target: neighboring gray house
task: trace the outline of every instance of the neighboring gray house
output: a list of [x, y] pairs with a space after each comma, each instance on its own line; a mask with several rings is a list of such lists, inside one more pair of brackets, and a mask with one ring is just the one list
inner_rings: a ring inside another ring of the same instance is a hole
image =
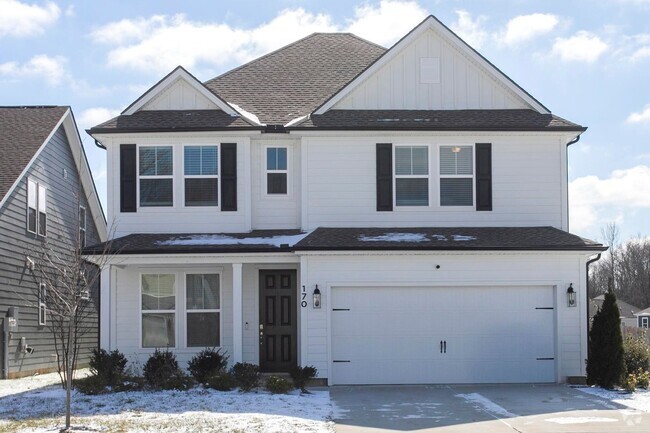
[[[36, 107], [0, 107], [0, 331], [0, 361], [3, 379], [56, 370], [56, 357], [51, 330], [48, 326], [47, 304], [39, 299], [40, 285], [29, 271], [28, 256], [31, 260], [44, 246], [58, 253], [69, 252], [81, 243], [93, 244], [106, 239], [106, 224], [71, 109], [65, 106], [40, 106]], [[79, 360], [81, 364], [87, 363], [90, 351], [98, 346], [97, 312], [87, 325], [94, 329], [83, 338]], [[96, 313], [99, 306], [93, 305]]]
[[[632, 327], [638, 327], [636, 315], [641, 309], [618, 299], [617, 304], [619, 308], [621, 321], [621, 326]], [[599, 295], [590, 300], [589, 312], [590, 326], [596, 313], [599, 311], [604, 301], [604, 294]]]

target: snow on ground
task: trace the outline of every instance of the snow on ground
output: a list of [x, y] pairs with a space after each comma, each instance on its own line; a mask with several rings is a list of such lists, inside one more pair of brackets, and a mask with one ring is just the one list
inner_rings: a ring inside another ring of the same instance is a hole
[[650, 390], [638, 390], [633, 393], [628, 393], [624, 391], [608, 390], [597, 387], [581, 387], [577, 389], [585, 393], [608, 400], [616, 404], [626, 406], [630, 408], [645, 412], [650, 413]]
[[617, 419], [613, 418], [599, 417], [560, 417], [554, 418], [545, 419], [545, 421], [563, 425], [573, 424], [598, 423], [602, 423], [617, 422]]
[[157, 242], [157, 244], [162, 246], [181, 245], [183, 246], [194, 245], [269, 245], [279, 247], [284, 244], [292, 246], [304, 239], [310, 233], [304, 233], [296, 235], [263, 237], [255, 237], [237, 238], [225, 235], [193, 235], [181, 236], [167, 240]]
[[[279, 433], [300, 432], [323, 433], [333, 431], [332, 415], [334, 408], [330, 400], [328, 391], [314, 391], [306, 396], [295, 392], [285, 395], [273, 395], [263, 391], [242, 394], [238, 391], [222, 392], [198, 387], [188, 391], [130, 392], [90, 396], [74, 392], [72, 409], [73, 425], [84, 426], [104, 432], [199, 432], [208, 431], [231, 432], [260, 432]], [[55, 373], [23, 379], [0, 381], [0, 432], [24, 432], [37, 433], [55, 431], [63, 425], [65, 392], [58, 384], [58, 377]]]
[[454, 396], [461, 398], [472, 404], [476, 408], [484, 411], [496, 416], [501, 417], [515, 417], [519, 416], [508, 411], [504, 408], [478, 393], [472, 393], [468, 394], [458, 394]]

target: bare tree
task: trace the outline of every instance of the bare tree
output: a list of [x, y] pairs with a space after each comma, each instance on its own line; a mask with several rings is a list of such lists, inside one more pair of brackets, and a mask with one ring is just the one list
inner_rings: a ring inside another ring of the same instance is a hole
[[[616, 290], [616, 267], [618, 247], [620, 233], [618, 227], [615, 222], [608, 222], [601, 230], [601, 235], [603, 236], [605, 244], [609, 246], [608, 255], [606, 262], [608, 263], [608, 274], [609, 272], [608, 282], [611, 278], [612, 290]], [[608, 283], [608, 289], [610, 288]]]

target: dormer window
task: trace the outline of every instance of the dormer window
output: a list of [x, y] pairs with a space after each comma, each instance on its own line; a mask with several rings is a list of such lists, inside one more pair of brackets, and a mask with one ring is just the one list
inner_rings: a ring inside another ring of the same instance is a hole
[[158, 207], [173, 206], [173, 150], [172, 146], [141, 146], [139, 149], [139, 201], [141, 207]]
[[288, 152], [286, 147], [268, 147], [266, 150], [266, 193], [270, 195], [286, 195], [288, 190], [288, 169], [287, 154]]
[[213, 145], [209, 146], [184, 146], [184, 198], [185, 206], [218, 206], [218, 193], [219, 175], [218, 164], [218, 146]]

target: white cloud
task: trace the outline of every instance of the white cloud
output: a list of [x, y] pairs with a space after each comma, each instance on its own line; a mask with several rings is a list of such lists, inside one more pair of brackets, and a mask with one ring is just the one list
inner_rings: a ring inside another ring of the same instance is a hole
[[629, 115], [626, 121], [628, 123], [650, 123], [650, 105], [647, 105], [642, 111], [638, 112], [634, 112]]
[[36, 55], [26, 62], [22, 64], [14, 61], [0, 64], [0, 74], [12, 78], [19, 78], [26, 77], [43, 79], [50, 85], [55, 86], [60, 84], [66, 76], [65, 68], [66, 58], [61, 56], [51, 57], [47, 55]]
[[26, 4], [17, 0], [0, 0], [0, 37], [6, 36], [23, 37], [38, 35], [43, 33], [45, 28], [57, 21], [61, 13], [60, 8], [53, 2], [49, 1], [44, 3], [43, 6]]
[[640, 165], [632, 168], [613, 171], [609, 178], [600, 179], [596, 176], [588, 176], [575, 179], [569, 185], [570, 207], [570, 230], [579, 232], [588, 229], [592, 229], [612, 219], [620, 219], [624, 215], [637, 209], [645, 209], [650, 208], [650, 166]]
[[80, 130], [83, 131], [97, 125], [109, 120], [120, 114], [120, 110], [101, 107], [94, 107], [82, 111], [76, 118], [77, 123]]
[[488, 33], [484, 30], [483, 25], [486, 20], [486, 18], [482, 16], [473, 19], [470, 13], [464, 10], [456, 11], [458, 17], [457, 21], [451, 24], [450, 28], [467, 43], [474, 48], [477, 49], [481, 48], [488, 36]]
[[509, 20], [503, 33], [497, 36], [497, 39], [507, 45], [516, 45], [542, 35], [550, 32], [558, 25], [559, 21], [558, 17], [552, 14], [535, 13], [527, 15], [520, 15]]
[[412, 1], [383, 0], [376, 6], [364, 5], [356, 9], [354, 18], [343, 25], [336, 25], [330, 15], [310, 13], [301, 8], [283, 10], [272, 20], [254, 28], [236, 28], [224, 23], [200, 22], [190, 20], [182, 14], [172, 16], [158, 15], [147, 18], [126, 19], [106, 24], [92, 31], [90, 37], [95, 42], [111, 46], [108, 56], [108, 66], [123, 67], [161, 74], [180, 64], [192, 70], [198, 65], [221, 66], [236, 62], [245, 62], [315, 32], [330, 32], [349, 31], [380, 44], [390, 45], [420, 22], [428, 13]]
[[591, 63], [595, 62], [610, 46], [594, 34], [586, 31], [579, 31], [573, 36], [566, 38], [556, 38], [552, 50], [552, 54], [558, 56], [565, 61], [579, 61]]

